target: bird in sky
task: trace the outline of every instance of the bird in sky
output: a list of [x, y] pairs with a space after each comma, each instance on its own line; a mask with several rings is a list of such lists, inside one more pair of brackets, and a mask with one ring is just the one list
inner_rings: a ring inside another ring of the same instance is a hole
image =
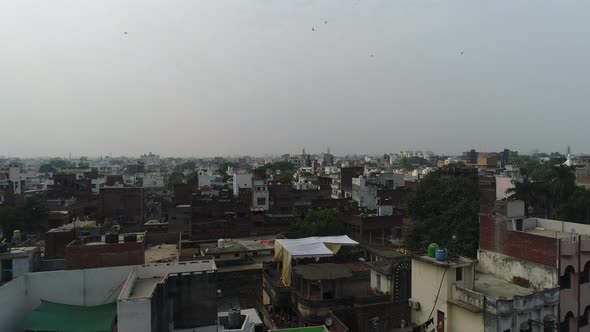
[[372, 58], [375, 56], [372, 54], [369, 56]]
[[129, 34], [126, 32], [124, 32], [124, 34]]
[[462, 51], [461, 50], [460, 55], [463, 55], [464, 53], [464, 51]]
[[325, 21], [325, 24], [327, 24], [327, 21]]

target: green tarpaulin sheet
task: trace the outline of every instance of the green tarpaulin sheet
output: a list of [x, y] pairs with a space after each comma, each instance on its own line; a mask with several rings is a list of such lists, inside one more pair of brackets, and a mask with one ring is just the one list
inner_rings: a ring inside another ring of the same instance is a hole
[[117, 308], [116, 302], [97, 306], [79, 306], [56, 303], [42, 300], [40, 305], [31, 312], [23, 324], [23, 330], [36, 331], [75, 332], [111, 332], [116, 318]]

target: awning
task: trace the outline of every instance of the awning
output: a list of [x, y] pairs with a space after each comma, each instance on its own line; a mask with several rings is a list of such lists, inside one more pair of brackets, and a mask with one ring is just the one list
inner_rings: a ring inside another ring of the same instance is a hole
[[23, 324], [23, 330], [38, 331], [73, 332], [112, 332], [115, 321], [117, 312], [117, 302], [95, 306], [81, 306], [62, 304], [41, 300], [41, 304], [31, 312]]
[[291, 280], [291, 260], [294, 258], [313, 258], [330, 257], [337, 253], [342, 246], [355, 246], [359, 243], [344, 235], [340, 236], [311, 237], [296, 239], [279, 239], [275, 240], [275, 250], [274, 261], [282, 261], [282, 281], [285, 286], [290, 286]]

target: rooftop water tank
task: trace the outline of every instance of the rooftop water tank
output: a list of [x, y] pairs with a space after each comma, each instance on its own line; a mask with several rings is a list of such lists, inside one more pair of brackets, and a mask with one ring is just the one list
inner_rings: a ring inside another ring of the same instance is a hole
[[436, 252], [437, 248], [438, 250], [438, 245], [435, 243], [431, 243], [428, 247], [428, 256], [432, 258], [435, 258]]
[[440, 262], [448, 260], [447, 259], [447, 250], [445, 249], [437, 249], [436, 251], [436, 255], [435, 257], [436, 261]]
[[221, 239], [218, 239], [217, 246], [219, 248], [224, 248], [225, 246], [225, 241], [222, 237]]

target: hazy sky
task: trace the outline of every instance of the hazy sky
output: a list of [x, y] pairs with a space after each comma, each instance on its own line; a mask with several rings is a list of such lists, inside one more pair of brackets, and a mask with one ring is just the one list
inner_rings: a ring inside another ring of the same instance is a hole
[[395, 152], [404, 149], [425, 149], [443, 153], [458, 153], [473, 147], [479, 150], [497, 150], [504, 147], [519, 150], [564, 151], [568, 143], [575, 152], [590, 152], [590, 35], [590, 1], [423, 1], [409, 0], [223, 1], [219, 0], [139, 1], [30, 1], [0, 1], [0, 155], [121, 155], [137, 155], [151, 150], [162, 155], [197, 156], [299, 152], [303, 146], [310, 152], [321, 152], [329, 145], [334, 154]]

